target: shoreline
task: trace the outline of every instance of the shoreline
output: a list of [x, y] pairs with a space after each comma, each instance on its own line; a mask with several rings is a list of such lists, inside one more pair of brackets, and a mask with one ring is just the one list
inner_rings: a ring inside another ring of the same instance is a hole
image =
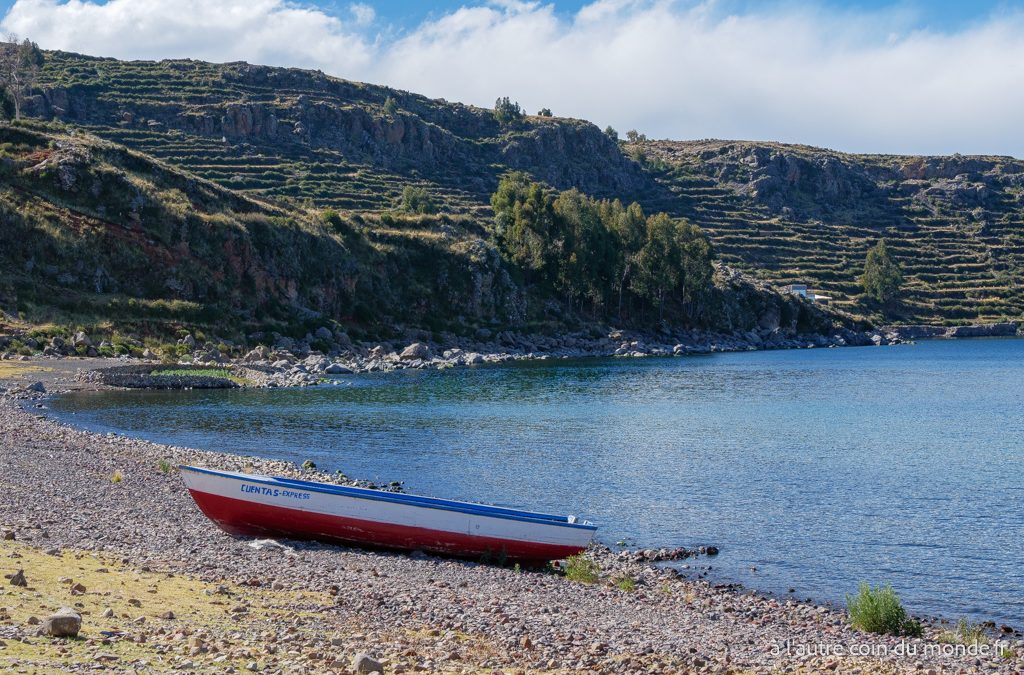
[[[267, 473], [301, 473], [291, 463], [155, 444], [128, 437], [84, 431], [21, 408], [21, 400], [5, 395], [0, 405], [0, 485], [8, 499], [0, 504], [0, 529], [13, 531], [19, 546], [119, 557], [131, 576], [146, 568], [167, 570], [201, 582], [230, 581], [242, 595], [252, 588], [284, 594], [338, 592], [313, 615], [365, 622], [371, 627], [356, 630], [360, 649], [387, 660], [387, 673], [418, 669], [471, 672], [483, 668], [523, 668], [541, 671], [580, 669], [604, 672], [641, 669], [768, 672], [790, 664], [817, 670], [863, 668], [866, 672], [916, 670], [918, 662], [936, 670], [979, 668], [1012, 672], [1024, 666], [1024, 641], [1013, 635], [1017, 658], [921, 656], [942, 626], [928, 621], [924, 639], [903, 642], [920, 647], [912, 658], [893, 653], [902, 639], [858, 633], [847, 626], [843, 612], [831, 606], [780, 599], [733, 585], [683, 579], [650, 564], [594, 550], [605, 580], [593, 587], [543, 573], [516, 571], [447, 559], [287, 542], [292, 552], [275, 545], [258, 549], [220, 532], [196, 510], [175, 473], [158, 469], [161, 460]], [[869, 645], [888, 651], [884, 658], [796, 653], [800, 644]], [[50, 392], [97, 387], [78, 380], [69, 367], [43, 373]], [[483, 651], [452, 655], [449, 633], [462, 635]], [[331, 649], [330, 636], [313, 632], [313, 655]], [[637, 582], [637, 591], [627, 592], [608, 584], [625, 574]], [[394, 627], [413, 620], [417, 638], [394, 634]], [[306, 666], [316, 672], [327, 672], [323, 662], [310, 659]], [[0, 641], [11, 631], [0, 616]], [[123, 482], [111, 482], [114, 471], [124, 472]], [[346, 672], [333, 659], [329, 664], [333, 672]]]

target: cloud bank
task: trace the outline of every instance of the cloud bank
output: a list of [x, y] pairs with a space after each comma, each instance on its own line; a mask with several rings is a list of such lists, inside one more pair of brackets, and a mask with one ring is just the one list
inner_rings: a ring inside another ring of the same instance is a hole
[[1024, 13], [1001, 13], [951, 32], [916, 29], [913, 17], [902, 11], [840, 12], [812, 5], [787, 4], [760, 11], [732, 12], [718, 2], [687, 3], [669, 0], [595, 0], [572, 15], [562, 15], [546, 2], [475, 2], [405, 30], [381, 24], [370, 0], [346, 6], [335, 14], [284, 0], [110, 0], [104, 4], [90, 0], [17, 0], [1, 27], [36, 40], [44, 47], [131, 59], [194, 58], [316, 68], [337, 76], [395, 86], [431, 96], [490, 106], [496, 97], [507, 94], [531, 111], [547, 106], [559, 115], [581, 117], [624, 130], [634, 128], [658, 138], [734, 138], [798, 142], [860, 152], [1024, 154], [1024, 135], [1019, 130], [1020, 112], [1024, 107]]

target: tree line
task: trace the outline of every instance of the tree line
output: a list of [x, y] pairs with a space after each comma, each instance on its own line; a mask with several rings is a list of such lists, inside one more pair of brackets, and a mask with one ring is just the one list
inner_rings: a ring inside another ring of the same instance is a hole
[[596, 200], [574, 189], [558, 192], [520, 172], [504, 175], [490, 201], [495, 214], [495, 241], [504, 258], [519, 271], [527, 285], [560, 294], [570, 306], [599, 315], [623, 317], [654, 310], [662, 321], [667, 305], [693, 322], [700, 319], [713, 283], [712, 247], [701, 229], [683, 220], [676, 220], [663, 213], [647, 216], [636, 202], [625, 207], [619, 200]]

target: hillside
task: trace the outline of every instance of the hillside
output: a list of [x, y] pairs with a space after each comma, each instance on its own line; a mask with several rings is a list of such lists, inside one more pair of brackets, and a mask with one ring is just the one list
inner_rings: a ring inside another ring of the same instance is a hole
[[[768, 143], [717, 141], [673, 142], [655, 141], [638, 144], [632, 151], [645, 153], [659, 183], [673, 192], [673, 198], [652, 200], [652, 204], [700, 224], [710, 234], [722, 259], [777, 284], [803, 282], [826, 292], [855, 313], [875, 313], [880, 319], [913, 323], [957, 323], [1020, 318], [1024, 303], [1024, 161], [1006, 157], [921, 157], [847, 154], [816, 148]], [[906, 284], [901, 304], [882, 309], [860, 301], [857, 280], [868, 248], [884, 236], [903, 268]]]
[[[184, 180], [195, 180], [242, 206], [227, 219], [284, 219], [303, 242], [300, 257], [268, 262], [274, 276], [283, 269], [284, 299], [273, 311], [244, 299], [234, 303], [245, 322], [282, 321], [293, 305], [361, 324], [435, 326], [546, 320], [493, 250], [490, 197], [504, 173], [517, 169], [557, 189], [577, 188], [594, 197], [638, 201], [647, 213], [663, 212], [688, 219], [708, 232], [718, 258], [729, 265], [775, 285], [801, 281], [833, 296], [842, 310], [880, 322], [963, 323], [1018, 318], [1024, 310], [1021, 275], [1024, 163], [1008, 158], [859, 156], [800, 146], [726, 141], [617, 143], [587, 121], [529, 115], [502, 125], [492, 111], [302, 70], [193, 61], [129, 62], [48, 51], [35, 94], [25, 102], [26, 114], [58, 125], [39, 133], [85, 133], [130, 149]], [[907, 284], [900, 302], [882, 307], [862, 299], [857, 281], [867, 248], [884, 236], [904, 269]], [[397, 212], [405, 187], [423, 188], [432, 215]], [[482, 291], [443, 287], [439, 313], [437, 279], [458, 280], [471, 268], [473, 278], [497, 284]], [[320, 222], [324, 208], [338, 210], [344, 236]], [[185, 293], [191, 301], [231, 296], [227, 282], [210, 295]], [[360, 269], [358, 285], [342, 269]]]
[[[401, 339], [416, 334], [443, 344], [457, 336], [480, 336], [508, 330], [529, 334], [557, 334], [598, 329], [602, 317], [565, 305], [547, 289], [523, 283], [489, 240], [481, 237], [484, 224], [465, 216], [390, 213], [340, 216], [332, 212], [240, 194], [126, 148], [54, 123], [25, 122], [0, 126], [0, 224], [5, 244], [0, 250], [0, 308], [19, 324], [53, 326], [52, 332], [68, 335], [68, 328], [96, 334], [148, 337], [165, 344], [185, 329], [245, 344], [265, 340], [276, 333], [296, 338], [317, 334], [326, 350], [357, 340]], [[665, 318], [670, 325], [730, 331], [762, 330], [765, 334], [832, 331], [842, 321], [722, 270], [707, 296], [707, 317], [695, 327], [670, 306]], [[624, 321], [625, 326], [653, 330], [661, 325], [649, 314], [646, 320]]]
[[[516, 125], [500, 125], [489, 110], [424, 97], [390, 88], [340, 80], [318, 72], [250, 65], [245, 63], [213, 64], [195, 61], [128, 62], [49, 52], [39, 82], [41, 93], [25, 107], [31, 116], [72, 122], [95, 135], [126, 145], [228, 187], [258, 195], [316, 200], [317, 206], [369, 212], [393, 207], [405, 184], [422, 185], [451, 213], [478, 213], [484, 207], [502, 172], [518, 168], [557, 188], [575, 187], [595, 196], [616, 196], [657, 187], [639, 165], [622, 155], [616, 143], [587, 121], [529, 116]], [[389, 97], [394, 109], [384, 110]]]

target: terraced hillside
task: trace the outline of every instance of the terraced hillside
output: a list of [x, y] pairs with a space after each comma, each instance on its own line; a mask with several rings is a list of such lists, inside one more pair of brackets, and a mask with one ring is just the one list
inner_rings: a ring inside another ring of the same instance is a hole
[[[803, 146], [727, 141], [657, 142], [640, 143], [632, 152], [642, 151], [657, 174], [657, 180], [672, 191], [673, 198], [655, 197], [649, 203], [697, 222], [711, 235], [721, 258], [777, 284], [808, 283], [857, 313], [874, 313], [882, 320], [930, 323], [955, 323], [1019, 319], [1024, 309], [1024, 161], [1003, 157], [920, 157], [847, 154]], [[868, 248], [883, 236], [903, 268], [906, 284], [902, 302], [883, 311], [862, 301], [857, 280]]]
[[232, 189], [263, 196], [314, 200], [318, 206], [353, 211], [376, 211], [392, 208], [408, 183], [427, 189], [446, 212], [480, 214], [503, 171], [524, 168], [555, 187], [576, 187], [592, 194], [612, 196], [654, 185], [649, 176], [594, 125], [579, 120], [529, 116], [512, 124], [500, 125], [489, 110], [435, 100], [393, 89], [335, 79], [316, 72], [233, 63], [220, 65], [195, 61], [129, 62], [54, 52], [48, 53], [40, 79], [41, 92], [26, 108], [34, 116], [71, 122], [96, 135], [126, 145]]
[[[181, 327], [200, 327], [222, 336], [241, 340], [246, 333], [276, 330], [301, 336], [308, 330], [342, 325], [353, 334], [387, 334], [399, 327], [468, 330], [479, 324], [507, 324], [522, 321], [522, 292], [507, 276], [496, 253], [449, 217], [391, 217], [386, 225], [377, 220], [324, 218], [321, 211], [294, 208], [239, 194], [120, 146], [49, 123], [0, 124], [0, 311], [30, 323], [89, 327], [106, 333], [115, 328], [143, 335], [171, 335]], [[438, 234], [447, 223], [459, 236]]]
[[[588, 121], [531, 116], [500, 125], [492, 111], [300, 70], [193, 61], [127, 62], [49, 51], [40, 77], [39, 92], [25, 105], [29, 115], [59, 121], [139, 151], [233, 191], [291, 209], [337, 209], [344, 218], [362, 218], [382, 236], [448, 236], [466, 231], [486, 241], [492, 222], [488, 201], [501, 174], [515, 168], [560, 189], [575, 187], [592, 195], [640, 202], [648, 213], [663, 211], [692, 220], [710, 234], [721, 259], [775, 284], [802, 282], [833, 296], [841, 308], [885, 322], [963, 323], [1019, 318], [1024, 310], [1024, 200], [1024, 163], [1010, 158], [860, 156], [801, 146], [725, 141], [616, 143]], [[903, 267], [907, 281], [901, 302], [883, 308], [861, 299], [858, 281], [867, 248], [884, 236]], [[388, 214], [408, 185], [423, 188], [444, 217], [396, 228]]]

